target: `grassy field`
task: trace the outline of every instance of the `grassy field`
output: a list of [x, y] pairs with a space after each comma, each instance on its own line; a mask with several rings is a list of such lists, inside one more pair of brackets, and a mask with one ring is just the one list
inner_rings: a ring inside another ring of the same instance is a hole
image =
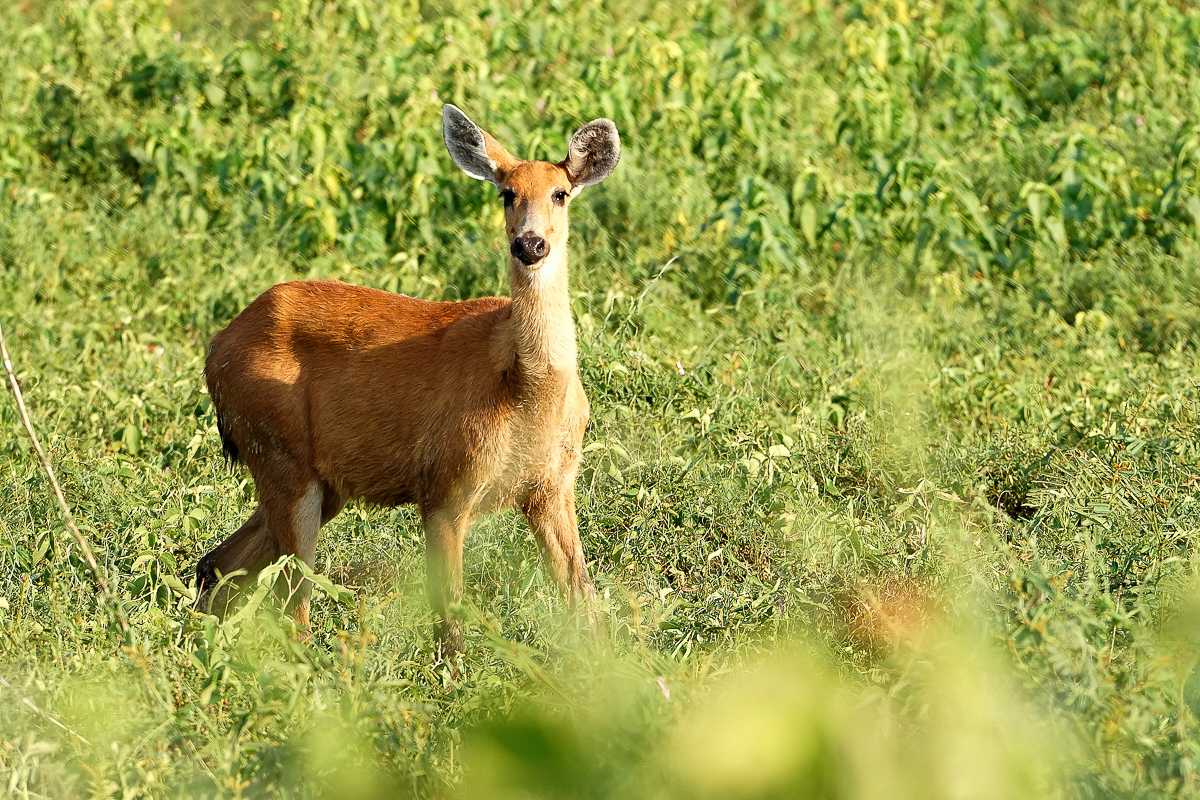
[[[37, 431], [130, 627], [125, 634], [70, 535], [8, 393], [0, 394], [0, 791], [13, 798], [262, 797], [1129, 798], [1200, 795], [1200, 366], [1200, 13], [1181, 0], [800, 0], [793, 2], [429, 1], [21, 0], [0, 10], [0, 320]], [[225, 624], [193, 610], [193, 564], [252, 510], [253, 483], [224, 463], [201, 371], [208, 339], [273, 282], [322, 276], [438, 300], [507, 292], [500, 202], [454, 167], [440, 140], [440, 111], [454, 102], [521, 156], [558, 160], [577, 125], [600, 115], [614, 119], [625, 147], [617, 172], [574, 202], [571, 265], [582, 377], [594, 410], [578, 487], [583, 543], [604, 602], [601, 631], [590, 631], [564, 607], [520, 518], [503, 514], [477, 525], [467, 543], [467, 651], [458, 677], [435, 662], [419, 521], [411, 509], [348, 508], [321, 537], [312, 641], [300, 642], [262, 592]]]

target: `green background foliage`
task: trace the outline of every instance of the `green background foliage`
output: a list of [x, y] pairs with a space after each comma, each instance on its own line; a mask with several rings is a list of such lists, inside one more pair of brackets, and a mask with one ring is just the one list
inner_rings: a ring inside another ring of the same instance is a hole
[[[0, 405], [0, 775], [10, 797], [629, 797], [1193, 797], [1200, 744], [1200, 605], [1194, 592], [1200, 480], [1200, 13], [1174, 0], [1024, 0], [723, 2], [292, 0], [21, 0], [0, 10], [0, 315], [34, 421], [133, 628], [121, 636], [64, 526], [10, 401]], [[443, 103], [454, 102], [521, 157], [560, 160], [572, 130], [598, 115], [614, 119], [625, 146], [617, 173], [573, 203], [572, 286], [583, 380], [594, 408], [578, 490], [583, 542], [604, 601], [599, 632], [588, 632], [538, 568], [537, 548], [514, 515], [477, 524], [467, 547], [468, 651], [457, 675], [434, 661], [419, 523], [412, 511], [351, 507], [326, 528], [318, 554], [313, 641], [299, 643], [260, 587], [241, 614], [222, 624], [193, 610], [192, 565], [251, 510], [253, 484], [224, 464], [201, 372], [207, 340], [271, 283], [322, 276], [442, 301], [507, 292], [507, 259], [497, 198], [454, 168], [439, 139]]]

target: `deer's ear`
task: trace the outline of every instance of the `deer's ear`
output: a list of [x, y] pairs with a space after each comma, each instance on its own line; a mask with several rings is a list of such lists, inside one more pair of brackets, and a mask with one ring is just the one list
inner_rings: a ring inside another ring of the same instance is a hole
[[457, 166], [470, 177], [498, 184], [503, 174], [511, 170], [516, 161], [495, 139], [481, 129], [454, 105], [446, 104], [443, 109], [443, 139], [449, 153]]
[[620, 138], [614, 123], [610, 119], [601, 118], [590, 122], [581, 127], [571, 138], [566, 159], [563, 163], [575, 189], [596, 184], [612, 173], [618, 163], [621, 152]]

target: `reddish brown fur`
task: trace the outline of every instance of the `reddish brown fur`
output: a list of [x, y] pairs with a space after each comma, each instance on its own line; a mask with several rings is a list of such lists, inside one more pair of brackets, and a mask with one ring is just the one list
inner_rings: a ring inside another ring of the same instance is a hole
[[[431, 601], [443, 618], [442, 649], [447, 656], [462, 648], [462, 626], [445, 614], [462, 593], [462, 544], [468, 523], [478, 515], [514, 505], [524, 513], [541, 545], [550, 574], [578, 595], [593, 592], [577, 531], [573, 489], [589, 407], [576, 371], [575, 335], [570, 313], [566, 266], [567, 204], [554, 202], [555, 193], [573, 189], [564, 165], [517, 161], [486, 135], [487, 154], [496, 164], [496, 186], [516, 196], [506, 211], [508, 240], [536, 233], [548, 244], [549, 255], [533, 266], [511, 258], [512, 298], [489, 298], [457, 302], [429, 302], [332, 281], [294, 282], [273, 286], [212, 339], [205, 372], [223, 436], [253, 474], [261, 503], [245, 524], [201, 560], [197, 573], [202, 589], [210, 593], [218, 575], [243, 570], [252, 574], [285, 553], [313, 561], [317, 530], [354, 497], [384, 506], [417, 503], [425, 525]], [[293, 605], [298, 624], [308, 626], [308, 593], [301, 588]]]

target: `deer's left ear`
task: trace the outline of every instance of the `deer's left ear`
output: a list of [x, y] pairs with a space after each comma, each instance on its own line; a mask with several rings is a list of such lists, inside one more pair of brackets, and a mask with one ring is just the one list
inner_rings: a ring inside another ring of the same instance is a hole
[[575, 190], [598, 183], [612, 173], [618, 163], [621, 152], [620, 138], [614, 123], [610, 119], [601, 118], [585, 124], [571, 138], [566, 159], [563, 163]]

